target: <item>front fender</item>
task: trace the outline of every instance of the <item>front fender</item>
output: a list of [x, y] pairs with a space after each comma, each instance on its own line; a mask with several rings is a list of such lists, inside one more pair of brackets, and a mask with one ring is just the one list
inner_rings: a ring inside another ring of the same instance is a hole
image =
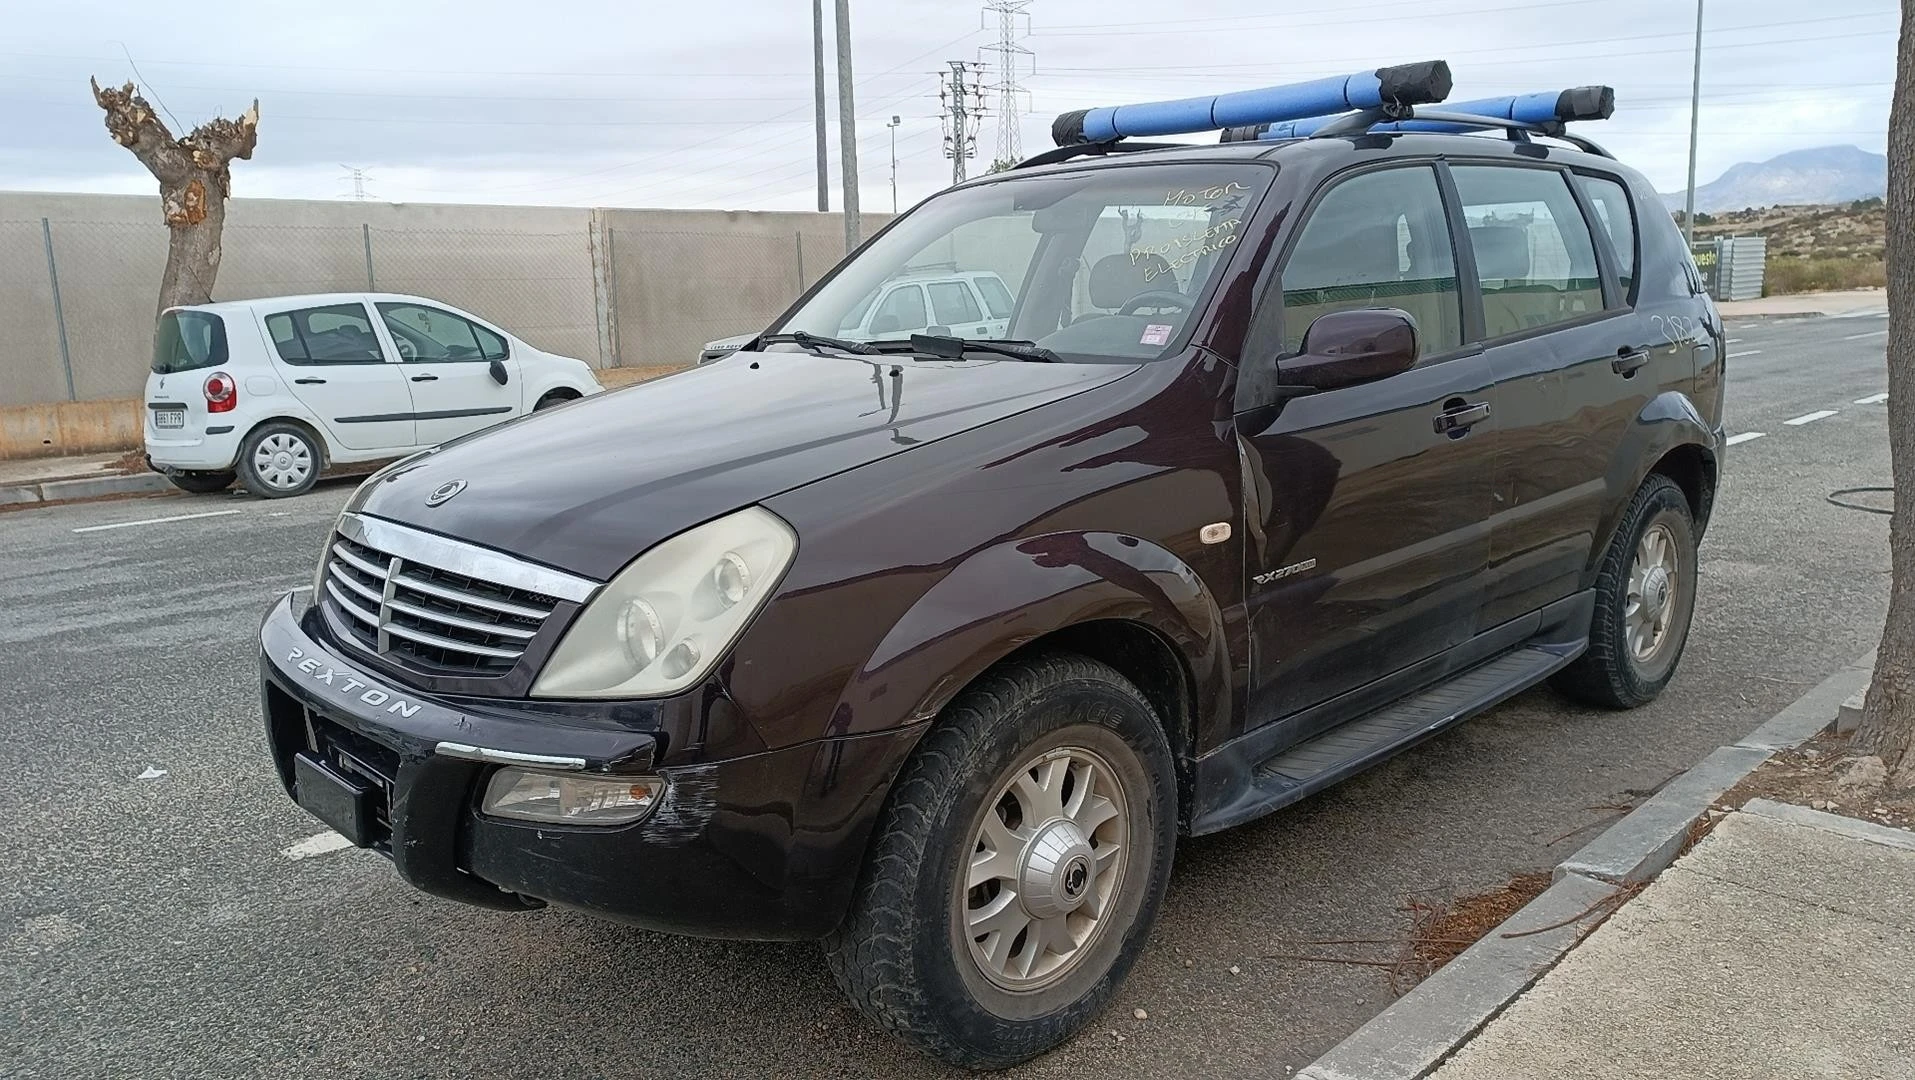
[[1220, 731], [1229, 716], [1228, 668], [1222, 615], [1214, 598], [1191, 567], [1160, 546], [1128, 535], [1072, 530], [1005, 542], [976, 552], [943, 577], [898, 619], [845, 689], [837, 714], [856, 716], [886, 714], [891, 724], [919, 723], [935, 717], [973, 679], [1012, 652], [1055, 631], [1097, 620], [1121, 620], [1148, 626], [1179, 655], [1194, 692], [1192, 720], [1198, 732]]
[[1719, 465], [1722, 432], [1711, 425], [1686, 393], [1667, 390], [1650, 399], [1630, 424], [1605, 473], [1606, 498], [1586, 574], [1585, 586], [1592, 580], [1614, 533], [1638, 488], [1664, 457], [1681, 446], [1694, 446], [1700, 453], [1706, 472], [1698, 529], [1705, 525]]

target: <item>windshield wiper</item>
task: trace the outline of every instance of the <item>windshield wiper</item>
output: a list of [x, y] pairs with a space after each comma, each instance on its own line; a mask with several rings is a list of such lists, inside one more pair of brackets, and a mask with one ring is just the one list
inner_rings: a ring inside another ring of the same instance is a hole
[[971, 339], [952, 336], [912, 334], [908, 340], [912, 351], [943, 359], [963, 360], [967, 351], [988, 352], [1030, 362], [1060, 362], [1061, 358], [1053, 351], [1029, 341], [994, 339]]
[[877, 355], [882, 351], [865, 343], [814, 334], [802, 330], [789, 333], [768, 335], [760, 339], [764, 344], [790, 342], [822, 355], [821, 348], [827, 347], [858, 355]]

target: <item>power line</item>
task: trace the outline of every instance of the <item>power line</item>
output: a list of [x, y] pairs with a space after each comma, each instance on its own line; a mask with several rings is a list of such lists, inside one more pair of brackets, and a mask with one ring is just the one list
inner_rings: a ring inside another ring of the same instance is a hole
[[940, 98], [944, 106], [941, 116], [944, 121], [945, 155], [953, 161], [953, 183], [961, 183], [966, 177], [966, 162], [976, 156], [976, 143], [979, 120], [983, 112], [981, 89], [974, 81], [967, 81], [967, 77], [973, 74], [972, 65], [960, 60], [948, 61], [949, 71], [940, 75]]
[[1028, 57], [1030, 69], [1035, 73], [1035, 57], [1031, 50], [1020, 44], [1016, 21], [1022, 16], [1026, 35], [1030, 34], [1029, 7], [1031, 0], [985, 0], [984, 12], [997, 14], [998, 38], [995, 43], [981, 47], [980, 52], [996, 53], [997, 81], [983, 88], [997, 94], [999, 103], [997, 145], [993, 168], [1004, 168], [1021, 160], [1021, 119], [1024, 91], [1019, 82], [1020, 71]]

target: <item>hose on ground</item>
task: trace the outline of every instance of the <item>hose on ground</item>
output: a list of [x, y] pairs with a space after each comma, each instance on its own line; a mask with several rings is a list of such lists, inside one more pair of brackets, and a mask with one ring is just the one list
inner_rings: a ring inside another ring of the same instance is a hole
[[1828, 502], [1839, 507], [1882, 515], [1892, 515], [1893, 510], [1847, 501], [1842, 497], [1855, 495], [1887, 493], [1892, 495], [1895, 489], [1891, 486], [1865, 486], [1836, 490], [1826, 496]]

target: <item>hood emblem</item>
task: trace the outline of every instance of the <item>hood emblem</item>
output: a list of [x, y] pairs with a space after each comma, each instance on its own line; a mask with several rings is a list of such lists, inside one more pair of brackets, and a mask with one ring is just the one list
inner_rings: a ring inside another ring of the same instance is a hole
[[430, 493], [425, 499], [425, 504], [429, 507], [436, 507], [450, 500], [464, 490], [467, 486], [467, 482], [461, 478], [444, 483]]

